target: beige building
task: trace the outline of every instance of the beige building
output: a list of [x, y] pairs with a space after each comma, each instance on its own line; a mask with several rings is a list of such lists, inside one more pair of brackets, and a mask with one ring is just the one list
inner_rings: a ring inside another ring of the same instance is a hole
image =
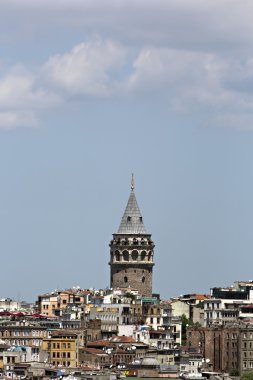
[[43, 350], [47, 352], [48, 356], [48, 362], [55, 366], [74, 367], [78, 366], [78, 353], [79, 347], [84, 346], [84, 330], [77, 331], [69, 330], [59, 330], [51, 332], [51, 336], [47, 339], [43, 339]]
[[0, 339], [6, 344], [14, 346], [29, 346], [35, 348], [33, 349], [38, 349], [42, 347], [42, 340], [48, 336], [48, 332], [46, 327], [43, 327], [35, 322], [32, 323], [20, 321], [9, 321], [5, 324], [1, 323], [0, 328]]
[[86, 302], [87, 292], [86, 290], [74, 289], [62, 291], [56, 291], [52, 293], [43, 294], [38, 296], [37, 306], [39, 313], [43, 314], [50, 317], [57, 316], [61, 316], [63, 311], [69, 306], [75, 306], [77, 307], [82, 305]]

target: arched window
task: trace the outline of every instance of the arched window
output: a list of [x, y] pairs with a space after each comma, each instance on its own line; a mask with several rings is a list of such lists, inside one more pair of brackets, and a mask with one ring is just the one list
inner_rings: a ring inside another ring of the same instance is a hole
[[115, 261], [120, 261], [120, 253], [117, 249], [117, 251], [115, 251]]
[[146, 282], [145, 281], [145, 277], [142, 277], [142, 283]]
[[128, 281], [128, 277], [126, 275], [124, 278], [124, 282], [127, 283]]
[[126, 250], [124, 250], [123, 253], [123, 260], [125, 261], [129, 261], [129, 252]]
[[132, 253], [132, 260], [137, 261], [138, 257], [138, 251], [137, 250], [133, 250]]
[[144, 261], [145, 261], [146, 257], [146, 251], [142, 251], [141, 254], [141, 260]]

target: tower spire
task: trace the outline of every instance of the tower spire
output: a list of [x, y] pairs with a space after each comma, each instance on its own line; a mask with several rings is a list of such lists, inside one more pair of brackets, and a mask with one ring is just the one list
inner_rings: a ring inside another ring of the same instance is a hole
[[123, 216], [117, 233], [120, 234], [147, 234], [143, 221], [137, 202], [135, 195], [134, 188], [134, 176], [132, 173], [131, 186], [131, 190], [127, 205]]
[[133, 192], [134, 188], [134, 175], [132, 172], [131, 185], [131, 189]]

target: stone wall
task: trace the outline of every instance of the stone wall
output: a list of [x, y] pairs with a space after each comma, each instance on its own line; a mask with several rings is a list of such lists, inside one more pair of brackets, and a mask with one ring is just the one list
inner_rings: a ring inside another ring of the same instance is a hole
[[148, 267], [147, 268], [147, 264], [134, 264], [128, 263], [130, 264], [114, 264], [111, 268], [111, 288], [122, 287], [126, 287], [130, 286], [130, 287], [138, 290], [140, 294], [150, 297], [152, 296], [152, 266]]

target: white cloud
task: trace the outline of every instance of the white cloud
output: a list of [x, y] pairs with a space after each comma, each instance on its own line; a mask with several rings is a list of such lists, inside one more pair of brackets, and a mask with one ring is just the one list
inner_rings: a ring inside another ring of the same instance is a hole
[[[226, 57], [211, 53], [200, 52], [178, 49], [159, 48], [151, 47], [141, 49], [134, 58], [130, 50], [110, 40], [104, 40], [97, 38], [91, 40], [77, 45], [68, 52], [50, 57], [46, 63], [32, 71], [20, 66], [16, 66], [5, 73], [0, 80], [0, 128], [10, 128], [24, 126], [37, 126], [39, 118], [38, 112], [69, 102], [74, 102], [76, 98], [85, 97], [122, 97], [122, 102], [126, 96], [142, 98], [146, 96], [153, 96], [166, 99], [168, 104], [173, 110], [190, 112], [194, 109], [200, 112], [204, 109], [219, 114], [219, 118], [212, 117], [219, 125], [224, 124], [221, 112], [227, 115], [230, 107], [237, 112], [235, 120], [239, 121], [240, 113], [247, 112], [247, 114], [253, 113], [253, 86], [249, 86], [253, 77], [253, 61], [251, 57], [244, 61], [239, 59], [236, 63]], [[240, 87], [241, 82], [247, 84]], [[123, 69], [127, 64], [127, 70]]]
[[111, 93], [113, 80], [112, 70], [121, 67], [124, 61], [125, 55], [125, 49], [111, 41], [103, 41], [97, 38], [85, 43], [82, 43], [76, 46], [69, 52], [62, 55], [57, 55], [50, 58], [43, 68], [42, 71], [50, 84], [59, 88], [69, 95], [107, 96]]
[[16, 111], [4, 112], [0, 111], [0, 128], [3, 129], [10, 130], [8, 129], [13, 129], [18, 127], [31, 128], [37, 127], [39, 124], [39, 122], [35, 114], [31, 112], [20, 112]]
[[35, 108], [39, 109], [43, 108], [47, 108], [56, 104], [60, 101], [59, 97], [48, 89], [43, 88], [36, 83], [36, 77], [32, 75], [26, 71], [21, 71], [14, 68], [3, 77], [0, 81], [0, 109], [5, 108], [27, 108]]
[[105, 1], [97, 0], [57, 0], [53, 1], [47, 0], [11, 0], [1, 0], [0, 27], [0, 36], [10, 40], [22, 38], [23, 43], [33, 38], [36, 44], [40, 38], [44, 41], [49, 37], [48, 44], [62, 38], [66, 38], [69, 34], [78, 33], [83, 37], [95, 34], [119, 40], [124, 44], [139, 47], [151, 44], [155, 46], [174, 48], [218, 52], [229, 54], [236, 50], [241, 52], [251, 47], [253, 40], [253, 26], [252, 22], [253, 4], [251, 0], [169, 0], [109, 0]]
[[17, 66], [19, 67], [14, 67], [7, 72], [0, 79], [0, 128], [5, 129], [12, 129], [16, 127], [37, 127], [39, 123], [37, 112], [40, 110], [45, 110], [60, 104], [61, 100], [59, 96], [51, 91], [50, 88], [43, 88], [37, 81], [37, 75], [28, 72], [24, 67]]
[[133, 72], [130, 76], [127, 84], [129, 91], [140, 91], [144, 94], [157, 94], [166, 96], [170, 104], [177, 109], [192, 107], [194, 105], [199, 107], [208, 106], [216, 106], [218, 107], [228, 105], [232, 102], [236, 94], [231, 90], [227, 89], [223, 84], [223, 78], [229, 67], [229, 63], [213, 54], [178, 50], [173, 49], [149, 48], [141, 51], [133, 64]]

